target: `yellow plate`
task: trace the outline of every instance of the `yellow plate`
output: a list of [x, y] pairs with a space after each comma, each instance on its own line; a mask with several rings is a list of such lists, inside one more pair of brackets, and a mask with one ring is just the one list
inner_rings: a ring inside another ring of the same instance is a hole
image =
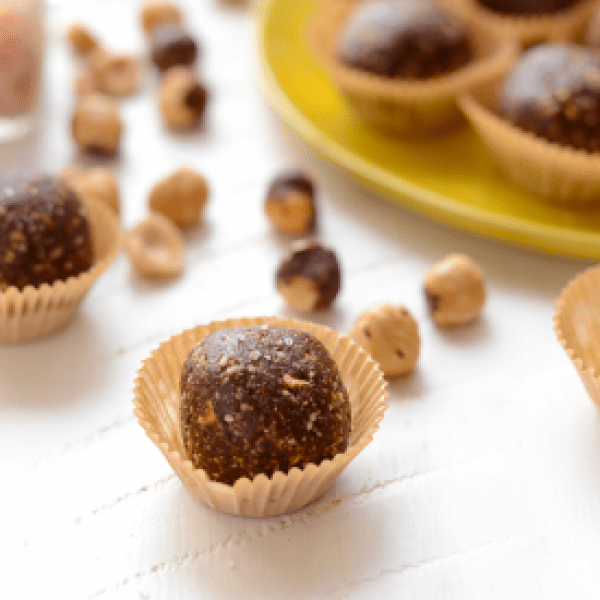
[[275, 108], [286, 123], [298, 134], [324, 155], [360, 178], [365, 184], [388, 198], [417, 212], [452, 226], [521, 246], [589, 259], [600, 259], [600, 210], [574, 211], [545, 204], [503, 177], [476, 136], [466, 125], [458, 131], [430, 140], [409, 141], [387, 137], [357, 120], [350, 111], [343, 97], [323, 69], [307, 42], [307, 28], [319, 0], [267, 0], [260, 15], [260, 42], [261, 56], [270, 94]]

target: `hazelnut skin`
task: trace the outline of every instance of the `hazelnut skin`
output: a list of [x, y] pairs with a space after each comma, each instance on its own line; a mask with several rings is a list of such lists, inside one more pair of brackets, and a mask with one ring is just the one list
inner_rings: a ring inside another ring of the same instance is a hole
[[315, 228], [316, 214], [314, 198], [314, 186], [311, 180], [302, 172], [293, 171], [282, 174], [274, 179], [269, 187], [265, 202], [265, 213], [277, 231], [288, 234], [303, 234], [311, 231]]
[[426, 274], [424, 280], [424, 290], [432, 316], [439, 326], [450, 326], [463, 324], [474, 320], [479, 316], [485, 301], [484, 274], [480, 267], [469, 257], [463, 254], [450, 254], [433, 266]]
[[91, 51], [99, 46], [99, 43], [95, 36], [86, 28], [80, 24], [72, 24], [67, 32], [67, 38], [74, 52], [81, 56], [85, 56]]
[[64, 170], [61, 174], [61, 179], [67, 183], [74, 190], [81, 200], [85, 201], [89, 200], [103, 203], [108, 206], [118, 215], [120, 212], [120, 195], [118, 183], [113, 173], [107, 168], [99, 167], [86, 170], [79, 167], [72, 167]]
[[341, 271], [336, 255], [331, 249], [325, 247], [314, 241], [301, 241], [292, 245], [290, 254], [283, 260], [276, 273], [276, 285], [278, 291], [295, 310], [305, 313], [328, 308], [336, 297], [341, 287]]
[[207, 91], [198, 81], [193, 71], [184, 67], [174, 67], [165, 74], [160, 83], [158, 91], [158, 102], [160, 111], [167, 126], [174, 130], [184, 130], [196, 126], [200, 121], [203, 115], [207, 100]]
[[141, 9], [140, 18], [142, 27], [146, 33], [150, 33], [156, 26], [167, 24], [181, 24], [182, 20], [182, 16], [178, 7], [174, 3], [163, 1], [146, 2]]
[[72, 124], [72, 130], [75, 143], [83, 151], [95, 151], [107, 155], [113, 155], [117, 153], [123, 128], [117, 104], [108, 97], [98, 93], [90, 93], [84, 95], [79, 99], [75, 108]]
[[134, 268], [142, 277], [159, 280], [171, 279], [181, 274], [185, 265], [185, 248], [182, 235], [177, 227], [166, 217], [157, 213], [152, 213], [126, 233], [124, 240], [124, 246]]
[[154, 28], [152, 32], [152, 60], [161, 72], [163, 72], [177, 65], [190, 66], [195, 62], [198, 52], [198, 46], [195, 40], [179, 26], [174, 24], [164, 24]]
[[379, 363], [385, 374], [389, 376], [395, 376], [407, 374], [413, 370], [418, 360], [420, 351], [420, 339], [417, 322], [405, 306], [386, 303], [378, 303], [369, 307], [361, 313], [348, 332], [349, 337], [369, 352], [375, 361]]
[[163, 214], [170, 219], [179, 227], [184, 229], [197, 224], [202, 210], [207, 202], [208, 192], [208, 186], [205, 178], [195, 171], [189, 168], [182, 168], [171, 175], [158, 182], [151, 191], [149, 199], [150, 210]]

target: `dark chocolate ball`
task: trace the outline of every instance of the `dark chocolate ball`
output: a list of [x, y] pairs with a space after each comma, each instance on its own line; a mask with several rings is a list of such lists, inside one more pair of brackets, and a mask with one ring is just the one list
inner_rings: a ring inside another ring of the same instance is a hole
[[341, 32], [338, 48], [338, 56], [341, 61], [351, 67], [384, 76], [411, 79], [422, 79], [453, 71], [463, 66], [470, 60], [472, 53], [467, 30], [461, 22], [428, 0], [407, 0], [403, 2], [374, 2], [361, 5], [350, 17]]
[[351, 421], [350, 405], [347, 392], [334, 360], [322, 343], [310, 334], [288, 328], [264, 325], [250, 327], [224, 328], [208, 336], [192, 351], [183, 365], [180, 384], [181, 400], [180, 414], [182, 437], [188, 457], [196, 468], [202, 468], [212, 480], [232, 485], [240, 477], [252, 478], [262, 473], [269, 477], [277, 471], [286, 473], [294, 467], [302, 468], [311, 463], [317, 464], [347, 450]]
[[566, 44], [544, 44], [532, 48], [523, 54], [513, 70], [506, 78], [500, 88], [497, 106], [499, 113], [521, 128], [559, 144], [593, 152], [600, 152], [600, 60], [585, 48]]
[[93, 262], [93, 250], [90, 230], [85, 207], [70, 188], [63, 182], [55, 177], [45, 176], [30, 178], [25, 172], [0, 178], [0, 291], [12, 286], [22, 289], [29, 284], [36, 287], [44, 283], [50, 284], [57, 280], [65, 280], [90, 268]]
[[522, 14], [543, 14], [555, 12], [569, 7], [575, 4], [579, 0], [477, 0], [483, 5], [500, 13], [521, 15]]
[[198, 51], [198, 47], [196, 41], [178, 25], [170, 23], [159, 26], [154, 29], [152, 33], [152, 59], [155, 64], [161, 71], [165, 71], [176, 65], [182, 65], [187, 66], [191, 65], [195, 62]]

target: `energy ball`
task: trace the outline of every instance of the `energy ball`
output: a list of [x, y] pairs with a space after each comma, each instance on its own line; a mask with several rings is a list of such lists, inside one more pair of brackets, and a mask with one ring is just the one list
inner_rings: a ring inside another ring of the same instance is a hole
[[166, 71], [176, 65], [190, 66], [195, 62], [198, 51], [197, 43], [192, 37], [179, 26], [175, 24], [165, 24], [156, 27], [152, 31], [152, 50], [151, 54], [152, 60], [160, 71]]
[[383, 76], [406, 79], [423, 79], [454, 71], [465, 65], [473, 57], [466, 27], [457, 19], [428, 0], [407, 0], [403, 2], [380, 1], [362, 4], [350, 17], [341, 32], [338, 48], [338, 57], [344, 63], [353, 68]]
[[341, 271], [336, 254], [331, 250], [314, 241], [300, 241], [293, 245], [290, 253], [280, 265], [276, 273], [276, 286], [278, 291], [295, 310], [305, 313], [328, 308], [336, 297], [341, 287]]
[[545, 14], [555, 12], [570, 7], [579, 1], [577, 0], [477, 0], [483, 5], [491, 9], [504, 14], [527, 15]]
[[485, 301], [484, 276], [482, 269], [469, 257], [463, 254], [450, 254], [433, 266], [426, 274], [424, 280], [424, 291], [432, 316], [437, 324], [441, 326], [448, 326], [459, 325], [473, 321], [479, 316]]
[[386, 303], [378, 303], [371, 306], [361, 313], [348, 332], [348, 336], [361, 346], [368, 351], [387, 376], [396, 376], [406, 374], [413, 370], [418, 360], [420, 351], [420, 339], [417, 322], [405, 306]]
[[600, 59], [586, 48], [565, 44], [543, 44], [530, 49], [522, 55], [514, 69], [506, 78], [500, 88], [497, 103], [498, 112], [518, 127], [558, 144], [592, 152], [600, 152]]
[[37, 287], [45, 283], [50, 284], [57, 280], [65, 280], [91, 268], [93, 261], [93, 252], [90, 228], [87, 217], [87, 211], [74, 192], [62, 180], [49, 176], [31, 177], [21, 173], [0, 178], [0, 292], [12, 286], [22, 289], [28, 285]]
[[294, 466], [301, 469], [311, 463], [317, 464], [347, 450], [351, 425], [351, 412], [348, 394], [334, 360], [322, 343], [310, 334], [288, 328], [264, 326], [224, 328], [208, 336], [192, 351], [183, 365], [180, 382], [181, 402], [180, 414], [182, 437], [187, 454], [194, 467], [203, 469], [212, 480], [230, 485], [243, 476], [251, 480], [261, 473], [270, 478], [277, 470], [287, 474]]
[[280, 175], [273, 180], [269, 187], [265, 202], [265, 212], [270, 221], [279, 232], [290, 234], [304, 234], [315, 228], [316, 213], [314, 198], [315, 193], [313, 182], [303, 173], [299, 171], [290, 171]]

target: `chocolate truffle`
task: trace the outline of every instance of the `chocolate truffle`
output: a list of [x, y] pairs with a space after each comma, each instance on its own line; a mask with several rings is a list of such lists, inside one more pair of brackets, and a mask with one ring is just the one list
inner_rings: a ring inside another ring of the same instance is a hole
[[383, 76], [410, 79], [422, 79], [454, 71], [466, 64], [473, 56], [466, 29], [461, 22], [428, 0], [408, 0], [404, 2], [376, 2], [363, 4], [352, 14], [342, 30], [338, 48], [339, 59], [348, 66]]
[[68, 185], [55, 177], [43, 176], [31, 179], [24, 173], [0, 178], [0, 292], [12, 285], [22, 290], [26, 285], [38, 286], [75, 276], [91, 267], [93, 260], [92, 242], [86, 209]]
[[579, 0], [477, 0], [483, 5], [491, 9], [504, 14], [526, 15], [543, 14], [555, 12], [569, 7], [575, 4]]
[[156, 27], [152, 32], [152, 60], [160, 71], [165, 71], [176, 65], [191, 65], [195, 62], [198, 50], [196, 41], [179, 26], [176, 24], [169, 23]]
[[500, 87], [497, 108], [499, 113], [521, 128], [559, 144], [594, 152], [600, 151], [600, 60], [585, 48], [566, 44], [544, 44], [532, 48], [522, 55], [516, 66]]
[[348, 395], [334, 360], [322, 343], [309, 333], [287, 328], [263, 325], [250, 327], [224, 328], [208, 336], [192, 351], [183, 365], [180, 384], [181, 400], [180, 418], [183, 443], [188, 457], [196, 468], [202, 468], [212, 480], [231, 485], [241, 477], [253, 478], [262, 473], [269, 477], [277, 471], [286, 473], [294, 467], [303, 468], [311, 463], [317, 464], [347, 450], [351, 423], [351, 413]]

